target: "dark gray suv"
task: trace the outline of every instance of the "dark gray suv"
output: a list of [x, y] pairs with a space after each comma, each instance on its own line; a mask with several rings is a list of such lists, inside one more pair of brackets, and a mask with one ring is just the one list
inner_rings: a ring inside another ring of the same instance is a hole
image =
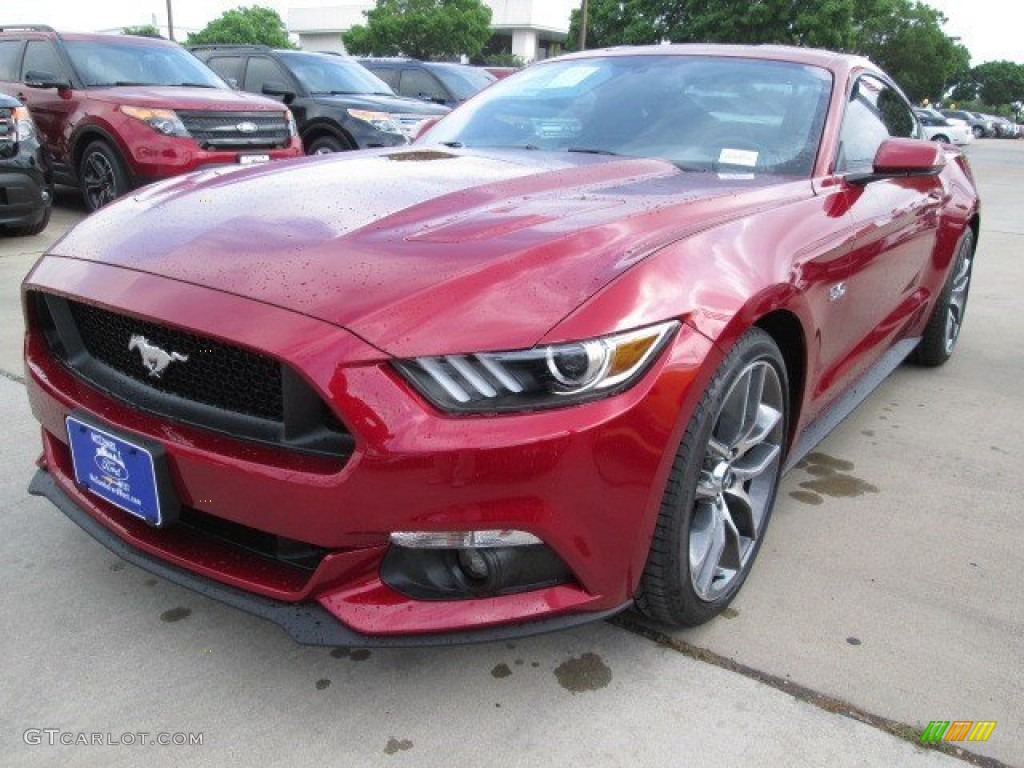
[[456, 63], [430, 62], [401, 58], [364, 58], [357, 60], [367, 69], [385, 82], [399, 95], [424, 101], [455, 107], [496, 81], [497, 77], [485, 69]]
[[46, 151], [40, 144], [36, 127], [27, 109], [17, 100], [0, 92], [0, 230], [17, 235], [34, 235], [46, 228], [50, 217], [52, 202], [52, 183], [50, 163]]
[[387, 84], [347, 57], [328, 54], [274, 49], [252, 45], [207, 45], [190, 48], [191, 52], [230, 84], [243, 90], [279, 99], [291, 109], [307, 154], [324, 154], [347, 150], [404, 145], [414, 136], [424, 121], [447, 114], [450, 110], [444, 106], [396, 96]]

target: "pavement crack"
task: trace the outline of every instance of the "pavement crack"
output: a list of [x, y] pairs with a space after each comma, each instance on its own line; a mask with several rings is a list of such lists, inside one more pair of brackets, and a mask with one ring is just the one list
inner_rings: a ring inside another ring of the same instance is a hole
[[921, 728], [869, 712], [847, 701], [817, 691], [773, 674], [764, 672], [683, 640], [669, 636], [631, 611], [607, 619], [608, 623], [696, 660], [733, 672], [762, 683], [822, 710], [861, 722], [910, 743], [917, 748], [939, 752], [980, 768], [1012, 768], [1012, 766], [997, 759], [976, 754], [948, 742], [924, 742], [920, 740]]
[[4, 378], [24, 386], [26, 382], [22, 376], [0, 369], [0, 377]]

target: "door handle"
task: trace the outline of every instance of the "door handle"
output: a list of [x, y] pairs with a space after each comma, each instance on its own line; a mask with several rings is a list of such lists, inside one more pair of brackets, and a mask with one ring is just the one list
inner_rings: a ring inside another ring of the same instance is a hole
[[17, 94], [17, 98], [24, 104], [26, 104], [26, 97], [24, 93], [25, 92], [20, 92]]

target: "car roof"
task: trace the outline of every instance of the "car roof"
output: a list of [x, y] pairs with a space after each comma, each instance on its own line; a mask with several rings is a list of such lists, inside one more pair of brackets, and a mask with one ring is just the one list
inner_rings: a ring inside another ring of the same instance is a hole
[[57, 38], [64, 41], [93, 41], [104, 42], [115, 41], [144, 46], [158, 45], [168, 47], [178, 47], [177, 43], [161, 37], [150, 37], [112, 33], [93, 33], [61, 32], [52, 29], [21, 27], [16, 26], [6, 27], [0, 26], [0, 38], [7, 37], [13, 37], [31, 39], [44, 39]]
[[657, 55], [692, 56], [705, 56], [755, 59], [803, 64], [827, 69], [840, 75], [858, 69], [864, 69], [879, 73], [878, 67], [865, 57], [856, 55], [839, 53], [828, 50], [779, 45], [744, 45], [687, 43], [637, 46], [623, 46], [601, 49], [594, 49], [563, 55], [560, 60], [613, 56]]

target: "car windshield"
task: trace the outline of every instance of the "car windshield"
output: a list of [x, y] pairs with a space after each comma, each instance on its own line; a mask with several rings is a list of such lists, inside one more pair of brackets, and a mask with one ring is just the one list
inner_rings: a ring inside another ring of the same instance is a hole
[[345, 94], [394, 95], [392, 89], [382, 80], [354, 61], [337, 56], [326, 54], [304, 53], [282, 53], [281, 56], [296, 78], [313, 94]]
[[749, 59], [649, 54], [568, 59], [535, 65], [491, 86], [473, 101], [453, 113], [424, 136], [421, 143], [452, 146], [531, 149], [664, 158], [684, 168], [695, 170], [731, 170], [809, 176], [819, 145], [832, 86], [831, 74], [824, 69], [791, 63]]
[[457, 100], [465, 101], [497, 80], [498, 78], [485, 70], [465, 65], [451, 64], [434, 64], [430, 69], [444, 84]]
[[155, 85], [160, 86], [185, 86], [211, 88], [228, 88], [220, 78], [193, 56], [180, 47], [161, 44], [145, 44], [116, 38], [109, 41], [71, 40], [66, 42], [66, 49], [76, 71], [87, 86]]

